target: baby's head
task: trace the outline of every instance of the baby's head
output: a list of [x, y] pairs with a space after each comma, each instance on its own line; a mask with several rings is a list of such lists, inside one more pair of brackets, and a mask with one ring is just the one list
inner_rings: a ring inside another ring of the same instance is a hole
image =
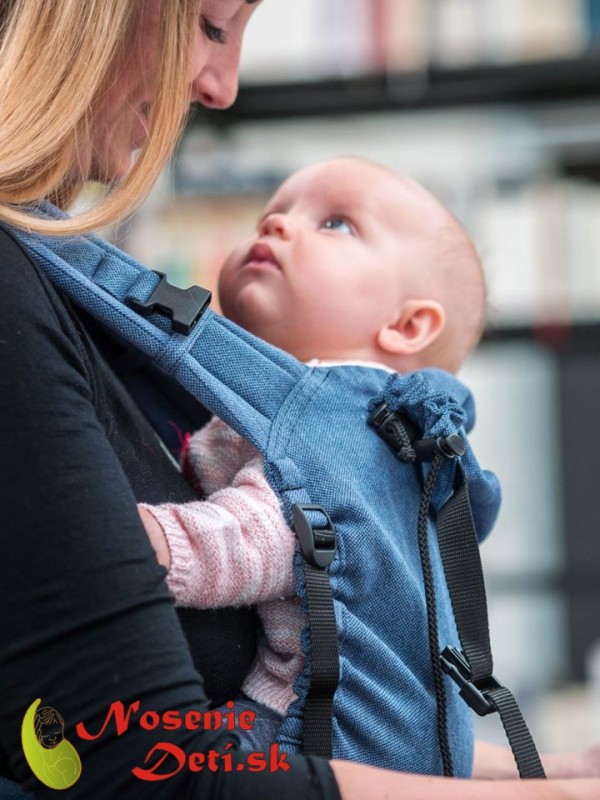
[[239, 245], [227, 258], [219, 278], [219, 298], [224, 314], [251, 332], [305, 361], [312, 359], [376, 361], [402, 373], [433, 365], [455, 373], [478, 341], [484, 318], [485, 290], [481, 266], [475, 250], [461, 225], [433, 196], [416, 183], [374, 163], [355, 158], [341, 158], [301, 170], [284, 182], [268, 203], [253, 236]]

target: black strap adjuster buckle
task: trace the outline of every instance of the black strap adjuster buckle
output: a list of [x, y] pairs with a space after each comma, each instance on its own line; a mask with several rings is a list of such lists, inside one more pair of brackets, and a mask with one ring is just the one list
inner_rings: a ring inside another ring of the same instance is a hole
[[416, 459], [412, 444], [420, 434], [418, 428], [409, 420], [407, 415], [401, 411], [391, 411], [384, 401], [369, 414], [368, 422], [374, 427], [378, 434], [392, 449], [396, 457], [405, 462], [412, 462]]
[[[321, 568], [327, 567], [333, 560], [337, 552], [336, 533], [331, 519], [325, 510], [318, 505], [302, 504], [295, 504], [292, 508], [294, 527], [304, 558], [312, 565]], [[313, 528], [305, 513], [307, 511], [316, 511], [325, 518], [326, 522], [324, 527]]]
[[441, 652], [440, 659], [442, 668], [460, 688], [459, 694], [471, 709], [481, 716], [485, 716], [496, 711], [496, 707], [486, 698], [486, 693], [494, 689], [503, 688], [493, 675], [487, 679], [484, 686], [478, 686], [472, 682], [469, 665], [463, 653], [454, 647], [447, 647]]
[[174, 286], [168, 282], [165, 274], [155, 270], [156, 274], [160, 276], [160, 281], [146, 302], [131, 298], [127, 298], [128, 305], [144, 317], [156, 312], [172, 319], [172, 330], [185, 335], [189, 334], [208, 306], [211, 299], [211, 293], [207, 290], [197, 286], [193, 286], [186, 289]]
[[448, 459], [459, 458], [465, 453], [466, 447], [463, 438], [458, 434], [451, 434], [447, 436], [428, 439], [423, 439], [413, 442], [413, 447], [416, 455], [417, 461], [424, 462], [430, 462], [438, 454]]

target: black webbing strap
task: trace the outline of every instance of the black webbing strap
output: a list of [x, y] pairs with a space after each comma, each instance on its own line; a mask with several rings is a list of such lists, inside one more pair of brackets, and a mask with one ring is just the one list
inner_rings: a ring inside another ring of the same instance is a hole
[[486, 695], [499, 715], [516, 762], [520, 777], [525, 779], [546, 777], [535, 743], [513, 695], [506, 687], [501, 686], [487, 691]]
[[308, 608], [311, 643], [311, 673], [310, 684], [304, 707], [303, 742], [303, 754], [332, 758], [332, 720], [333, 698], [339, 679], [339, 667], [338, 638], [332, 592], [326, 567], [331, 563], [337, 551], [334, 525], [326, 512], [320, 506], [295, 504], [292, 509], [295, 530], [302, 550]]
[[[476, 683], [491, 677], [493, 670], [493, 662], [490, 643], [486, 596], [480, 554], [470, 504], [467, 481], [461, 464], [457, 460], [454, 492], [438, 513], [436, 523], [439, 546], [446, 580], [463, 652], [468, 662], [472, 681]], [[437, 455], [435, 460], [443, 461], [443, 456]]]
[[[448, 737], [446, 699], [440, 676], [442, 669], [458, 684], [461, 696], [474, 711], [482, 716], [497, 711], [500, 715], [521, 778], [545, 778], [545, 774], [533, 740], [513, 695], [494, 678], [489, 632], [485, 588], [478, 543], [469, 498], [467, 480], [459, 460], [465, 449], [461, 437], [455, 434], [440, 439], [418, 440], [413, 425], [400, 413], [392, 412], [383, 403], [372, 413], [370, 420], [380, 435], [395, 451], [398, 458], [404, 461], [432, 461], [423, 489], [419, 511], [418, 540], [424, 579], [428, 622], [428, 631], [433, 677], [438, 713], [437, 727], [444, 774], [452, 776], [452, 763]], [[442, 562], [462, 651], [447, 646], [440, 655], [434, 590], [427, 535], [427, 522], [430, 512], [431, 498], [441, 466], [448, 457], [456, 460], [454, 493], [437, 514], [437, 533]], [[413, 448], [406, 447], [407, 437]]]
[[[448, 647], [441, 655], [442, 666], [459, 686], [461, 696], [481, 716], [495, 711], [499, 714], [521, 778], [546, 778], [545, 773], [531, 734], [511, 692], [493, 677], [493, 662], [490, 643], [485, 587], [480, 555], [469, 498], [467, 481], [461, 464], [457, 459], [454, 492], [437, 515], [437, 534], [444, 571], [463, 653]], [[435, 459], [443, 460], [443, 455], [436, 455]]]

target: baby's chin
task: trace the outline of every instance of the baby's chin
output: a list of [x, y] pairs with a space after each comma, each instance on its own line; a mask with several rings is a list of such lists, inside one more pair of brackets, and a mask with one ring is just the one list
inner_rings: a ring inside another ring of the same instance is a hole
[[272, 299], [260, 291], [261, 287], [247, 286], [230, 296], [223, 292], [219, 292], [219, 303], [223, 314], [226, 318], [253, 334], [261, 338], [266, 338], [269, 327], [276, 328], [278, 324], [281, 324]]
[[245, 330], [249, 333], [274, 346], [287, 351], [291, 352], [288, 346], [290, 342], [284, 342], [281, 336], [281, 323], [277, 324], [271, 324], [263, 318], [257, 319], [254, 315], [229, 308], [226, 304], [225, 307], [221, 306], [223, 315], [229, 320]]
[[232, 322], [248, 330], [248, 329], [243, 323], [243, 314], [240, 314], [239, 309], [237, 309], [236, 304], [223, 297], [222, 295], [219, 295], [219, 304], [222, 315]]
[[224, 317], [250, 333], [260, 338], [266, 338], [261, 332], [263, 328], [253, 315], [236, 308], [220, 302], [221, 311]]

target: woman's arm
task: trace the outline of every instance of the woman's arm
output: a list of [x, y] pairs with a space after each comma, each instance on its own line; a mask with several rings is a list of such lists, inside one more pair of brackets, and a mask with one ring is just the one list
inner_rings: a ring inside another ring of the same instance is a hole
[[332, 765], [342, 800], [438, 800], [522, 800], [598, 800], [600, 796], [600, 779], [553, 780], [502, 780], [493, 782], [475, 779], [463, 780], [403, 774], [346, 762], [333, 761]]

